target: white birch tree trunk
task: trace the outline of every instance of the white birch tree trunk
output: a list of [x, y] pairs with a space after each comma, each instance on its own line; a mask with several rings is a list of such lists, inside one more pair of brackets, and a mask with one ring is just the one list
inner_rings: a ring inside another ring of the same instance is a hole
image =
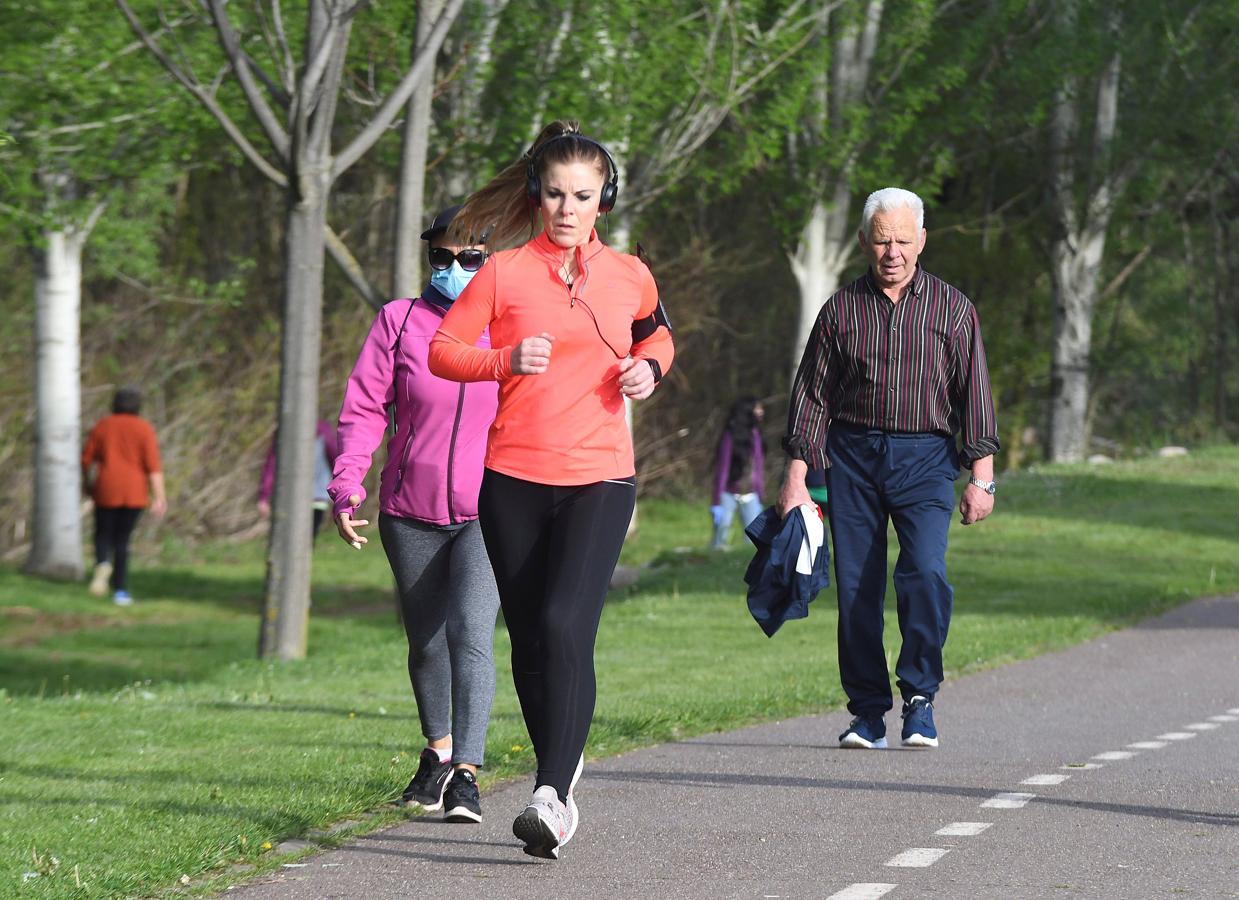
[[35, 290], [36, 320], [35, 430], [36, 444], [32, 546], [24, 568], [27, 573], [53, 578], [80, 579], [83, 574], [81, 505], [80, 436], [81, 432], [80, 343], [81, 257], [87, 233], [68, 228], [44, 232], [45, 246], [39, 251]]
[[792, 349], [791, 364], [793, 378], [799, 364], [816, 318], [824, 302], [837, 290], [850, 254], [851, 236], [848, 221], [850, 213], [850, 186], [842, 180], [836, 186], [832, 205], [820, 201], [815, 204], [802, 230], [796, 251], [789, 261], [799, 288], [799, 312], [795, 343]]
[[1092, 146], [1087, 162], [1091, 177], [1082, 188], [1077, 184], [1076, 149], [1078, 89], [1076, 80], [1068, 77], [1057, 94], [1051, 128], [1051, 192], [1058, 228], [1051, 245], [1051, 269], [1054, 309], [1052, 351], [1049, 456], [1052, 462], [1079, 462], [1087, 456], [1090, 391], [1089, 375], [1093, 316], [1096, 308], [1107, 233], [1122, 180], [1113, 173], [1112, 154], [1117, 127], [1117, 105], [1122, 56], [1116, 48], [1101, 73], [1097, 86]]
[[[453, 131], [464, 136], [466, 143], [475, 146], [486, 144], [495, 131], [495, 124], [480, 112], [482, 96], [486, 86], [493, 56], [494, 41], [501, 16], [510, 0], [485, 0], [481, 4], [480, 18], [469, 37], [469, 56], [463, 71], [456, 80], [452, 94], [452, 111]], [[447, 193], [452, 203], [462, 202], [480, 184], [476, 183], [479, 169], [477, 161], [465, 152], [455, 152], [445, 161]]]
[[1074, 241], [1064, 237], [1054, 241], [1051, 250], [1052, 262], [1051, 271], [1054, 296], [1051, 396], [1051, 460], [1057, 462], [1078, 462], [1085, 458], [1088, 444], [1087, 417], [1090, 394], [1089, 375], [1093, 317], [1098, 298], [1100, 271], [1105, 245], [1105, 230], [1091, 229], [1088, 234], [1074, 236]]
[[[800, 300], [796, 337], [790, 360], [793, 380], [821, 306], [838, 288], [852, 250], [853, 235], [850, 224], [852, 185], [852, 162], [858, 148], [852, 146], [849, 157], [825, 181], [818, 172], [804, 172], [807, 183], [821, 185], [821, 190], [802, 229], [796, 249], [789, 260], [799, 288]], [[848, 110], [862, 103], [867, 89], [882, 22], [885, 0], [868, 0], [862, 19], [841, 28], [834, 42], [829, 72], [824, 67], [816, 87], [821, 120], [811, 123], [806, 137], [811, 149], [820, 149], [833, 135], [846, 132], [845, 117]], [[810, 152], [806, 158], [814, 161], [818, 154]], [[828, 19], [829, 9], [821, 14]]]
[[[431, 106], [435, 85], [433, 74], [422, 80], [414, 90], [407, 108], [404, 129], [394, 234], [392, 298], [416, 297], [420, 293], [421, 281], [420, 223], [424, 216], [425, 196], [425, 172], [431, 120]], [[418, 48], [425, 44], [433, 26], [443, 9], [444, 0], [421, 0], [418, 5], [417, 29], [412, 58], [416, 58]]]

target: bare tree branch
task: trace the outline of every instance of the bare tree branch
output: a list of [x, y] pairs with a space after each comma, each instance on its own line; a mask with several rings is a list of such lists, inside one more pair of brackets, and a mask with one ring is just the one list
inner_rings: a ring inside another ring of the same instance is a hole
[[288, 134], [276, 118], [255, 81], [250, 65], [250, 57], [241, 49], [239, 39], [227, 14], [224, 0], [211, 0], [211, 14], [220, 43], [230, 63], [250, 107], [276, 152], [286, 161], [289, 157], [290, 143]]
[[278, 44], [283, 55], [283, 65], [281, 71], [282, 81], [288, 94], [291, 96], [294, 90], [296, 75], [296, 66], [294, 62], [290, 45], [284, 28], [280, 0], [272, 0], [272, 22]]
[[325, 244], [330, 256], [353, 286], [367, 303], [376, 310], [381, 309], [387, 299], [376, 287], [368, 281], [360, 264], [349, 250], [342, 240], [329, 226], [325, 226], [324, 232]]
[[371, 121], [335, 158], [331, 175], [333, 180], [349, 168], [369, 150], [404, 107], [417, 83], [424, 77], [430, 77], [438, 50], [465, 0], [448, 0], [430, 33], [424, 46], [418, 47], [414, 62], [394, 92], [390, 95]]
[[274, 166], [255, 148], [214, 97], [213, 92], [209, 92], [177, 66], [145, 29], [125, 0], [115, 0], [119, 9], [143, 43], [173, 77], [183, 86], [214, 116], [228, 136], [260, 173], [279, 186], [287, 187], [287, 179], [284, 173]]

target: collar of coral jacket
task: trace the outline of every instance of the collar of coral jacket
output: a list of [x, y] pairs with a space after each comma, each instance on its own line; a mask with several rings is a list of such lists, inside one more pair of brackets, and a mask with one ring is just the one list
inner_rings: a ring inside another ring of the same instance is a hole
[[567, 252], [575, 252], [578, 263], [589, 260], [601, 253], [607, 247], [598, 237], [596, 229], [591, 229], [589, 237], [585, 243], [574, 248], [565, 248], [557, 245], [544, 230], [525, 246], [531, 247], [540, 256], [557, 267], [563, 264]]

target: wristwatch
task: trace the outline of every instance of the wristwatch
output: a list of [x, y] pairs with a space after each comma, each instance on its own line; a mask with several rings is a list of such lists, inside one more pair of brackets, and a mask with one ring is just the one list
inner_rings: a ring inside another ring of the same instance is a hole
[[968, 483], [977, 487], [992, 495], [996, 493], [996, 489], [997, 485], [996, 481], [987, 481], [979, 479], [974, 476], [969, 478]]

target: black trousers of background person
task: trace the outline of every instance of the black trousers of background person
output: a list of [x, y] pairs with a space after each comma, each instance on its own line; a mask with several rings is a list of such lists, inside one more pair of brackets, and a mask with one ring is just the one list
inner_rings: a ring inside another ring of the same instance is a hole
[[511, 640], [514, 683], [538, 763], [535, 786], [551, 785], [565, 801], [576, 766], [584, 749], [597, 697], [593, 653], [604, 600], [635, 505], [635, 478], [572, 486], [554, 486], [522, 480], [486, 469], [479, 496], [479, 517], [486, 547], [496, 579], [506, 626]]
[[127, 572], [130, 538], [143, 510], [139, 508], [119, 507], [96, 507], [94, 512], [95, 522], [94, 544], [96, 564], [111, 561], [113, 566], [109, 584], [112, 591], [127, 590]]

